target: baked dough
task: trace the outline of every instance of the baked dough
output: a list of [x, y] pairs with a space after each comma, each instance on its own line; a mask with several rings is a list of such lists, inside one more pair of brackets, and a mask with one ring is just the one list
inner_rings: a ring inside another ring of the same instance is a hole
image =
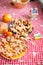
[[20, 58], [23, 56], [24, 56], [24, 55], [26, 52], [27, 48], [27, 44], [25, 40], [17, 39], [13, 37], [15, 36], [8, 36], [5, 38], [1, 38], [0, 45], [0, 54], [4, 57], [8, 59], [12, 59], [12, 60]]
[[[1, 26], [1, 30], [0, 31], [1, 33], [3, 29], [9, 29], [7, 30], [13, 33], [13, 35], [11, 36], [6, 36], [1, 38], [0, 43], [0, 53], [3, 57], [7, 59], [11, 59], [14, 60], [22, 57], [22, 55], [23, 57], [26, 52], [28, 47], [26, 40], [28, 39], [28, 34], [32, 32], [33, 28], [32, 23], [30, 20], [24, 19], [15, 19], [14, 21], [9, 24], [8, 23], [8, 27], [6, 23], [0, 22], [0, 24], [4, 25], [3, 26]], [[3, 35], [4, 35], [4, 34], [3, 33]]]
[[14, 21], [9, 24], [9, 30], [13, 33], [16, 38], [21, 38], [26, 40], [27, 38], [28, 40], [28, 34], [32, 32], [33, 28], [32, 23], [30, 20], [24, 19], [15, 19]]

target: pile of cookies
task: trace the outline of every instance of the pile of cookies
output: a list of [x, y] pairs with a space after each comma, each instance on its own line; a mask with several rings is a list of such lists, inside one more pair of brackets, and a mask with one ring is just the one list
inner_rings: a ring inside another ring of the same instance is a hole
[[17, 38], [26, 39], [24, 40], [28, 39], [28, 34], [32, 32], [33, 28], [32, 23], [30, 20], [24, 19], [15, 19], [14, 21], [9, 24], [9, 29], [12, 33], [13, 32], [15, 38]]
[[27, 48], [27, 44], [25, 40], [17, 39], [13, 36], [8, 36], [5, 38], [1, 38], [0, 45], [0, 52], [2, 56], [8, 59], [13, 59], [11, 60], [17, 59], [21, 57], [25, 54]]
[[[33, 29], [32, 22], [30, 20], [27, 20], [27, 19], [18, 19], [17, 18], [12, 21], [12, 22], [10, 22], [8, 25], [9, 25], [4, 27], [2, 26], [3, 28], [1, 28], [1, 31], [4, 36], [4, 37], [1, 38], [1, 40], [0, 40], [0, 53], [4, 57], [8, 59], [11, 59], [14, 60], [14, 59], [17, 59], [21, 57], [25, 54], [28, 47], [27, 47], [28, 46], [26, 40], [28, 39], [28, 34], [31, 33]], [[5, 28], [3, 31], [2, 29]], [[4, 23], [4, 22], [1, 22]], [[1, 23], [0, 23], [1, 24]], [[6, 23], [5, 23], [6, 24]], [[7, 30], [6, 30], [7, 29]]]

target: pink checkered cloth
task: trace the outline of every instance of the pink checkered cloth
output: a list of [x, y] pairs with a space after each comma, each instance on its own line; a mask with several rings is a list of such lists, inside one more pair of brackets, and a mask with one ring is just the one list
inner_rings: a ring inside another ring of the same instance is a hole
[[43, 39], [37, 40], [32, 39], [34, 35], [34, 34], [38, 32], [39, 34], [40, 32], [43, 37], [43, 18], [42, 14], [39, 3], [35, 2], [28, 3], [25, 7], [26, 8], [20, 9], [13, 8], [15, 7], [13, 6], [10, 4], [8, 4], [12, 1], [10, 0], [0, 0], [0, 19], [2, 19], [2, 16], [6, 13], [10, 13], [11, 14], [13, 18], [18, 17], [19, 18], [23, 17], [28, 18], [29, 16], [29, 12], [32, 6], [33, 8], [34, 6], [38, 8], [38, 14], [39, 12], [37, 19], [38, 20], [32, 20], [32, 21], [34, 28], [33, 32], [28, 36], [33, 40], [29, 41], [31, 40], [28, 40], [28, 44], [29, 50], [28, 48], [27, 52], [24, 57], [21, 58], [17, 60], [10, 60], [4, 59], [3, 56], [2, 58], [0, 54], [0, 65], [43, 65]]

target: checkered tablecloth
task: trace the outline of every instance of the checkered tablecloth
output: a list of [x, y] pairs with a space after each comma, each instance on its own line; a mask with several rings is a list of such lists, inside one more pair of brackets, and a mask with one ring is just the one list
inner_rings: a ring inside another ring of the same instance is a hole
[[29, 41], [31, 40], [26, 41], [28, 42], [28, 48], [27, 52], [24, 57], [21, 58], [17, 60], [10, 60], [4, 59], [3, 56], [2, 58], [0, 54], [0, 65], [43, 65], [43, 38], [39, 40], [36, 40], [32, 39], [35, 33], [41, 33], [42, 37], [43, 35], [43, 18], [42, 14], [39, 3], [35, 2], [28, 3], [23, 9], [18, 9], [13, 6], [10, 4], [8, 4], [12, 1], [10, 0], [0, 0], [0, 19], [2, 19], [2, 16], [6, 13], [10, 13], [14, 19], [16, 17], [22, 18], [21, 17], [29, 18], [29, 12], [32, 6], [33, 8], [34, 6], [38, 8], [38, 15], [37, 20], [32, 20], [32, 21], [34, 28], [33, 32], [28, 36], [33, 40]]

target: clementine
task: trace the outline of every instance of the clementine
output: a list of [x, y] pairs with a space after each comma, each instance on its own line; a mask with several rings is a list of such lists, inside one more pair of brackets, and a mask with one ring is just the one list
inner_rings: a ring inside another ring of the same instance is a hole
[[3, 17], [3, 21], [7, 23], [10, 23], [12, 20], [12, 16], [9, 14], [5, 14]]

